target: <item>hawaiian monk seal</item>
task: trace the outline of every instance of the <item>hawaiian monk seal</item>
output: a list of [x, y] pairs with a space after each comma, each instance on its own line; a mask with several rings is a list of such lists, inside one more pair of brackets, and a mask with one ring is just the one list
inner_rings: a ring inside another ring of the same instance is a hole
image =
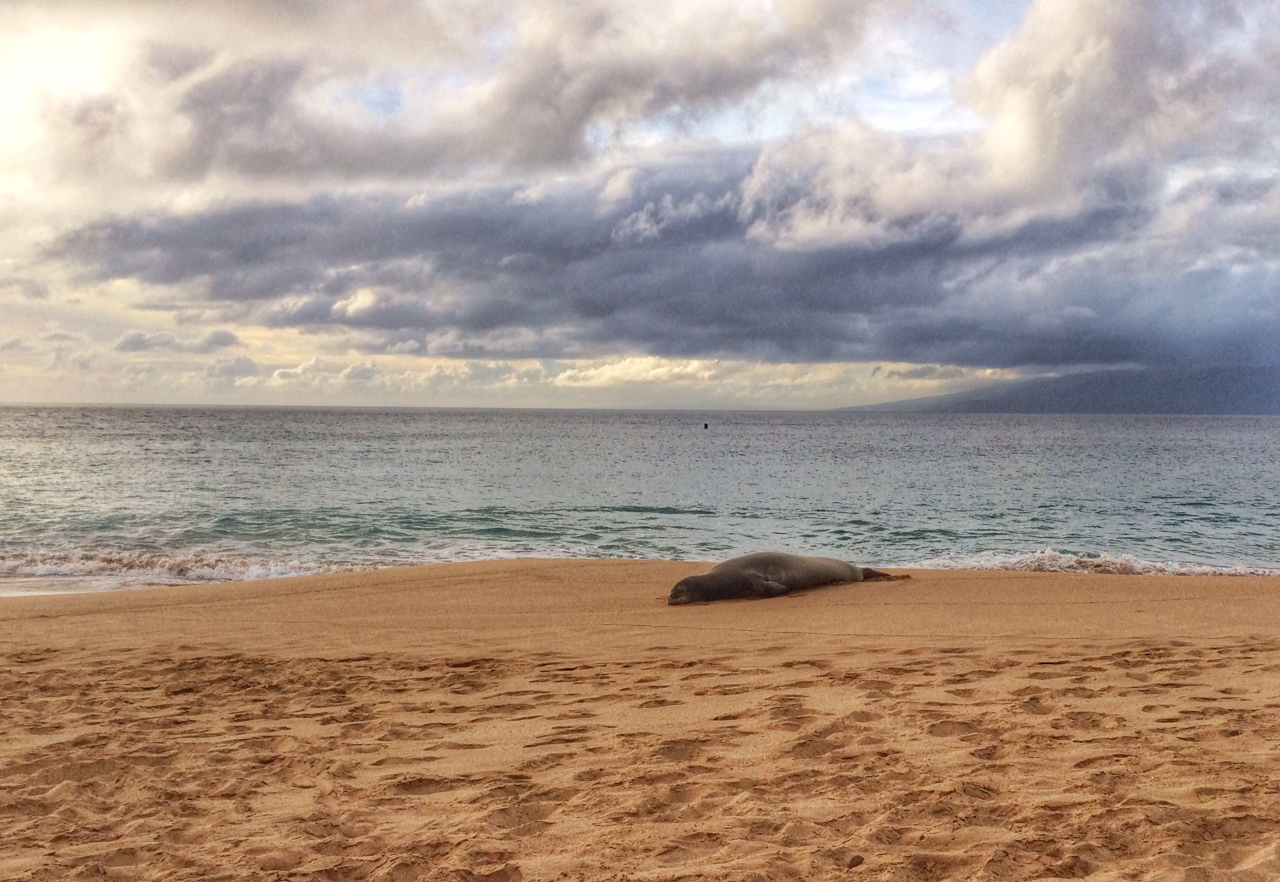
[[799, 590], [833, 583], [907, 579], [908, 575], [891, 575], [831, 558], [774, 552], [757, 552], [733, 558], [716, 565], [706, 574], [687, 577], [679, 581], [671, 590], [667, 603], [673, 605], [729, 599], [778, 597]]

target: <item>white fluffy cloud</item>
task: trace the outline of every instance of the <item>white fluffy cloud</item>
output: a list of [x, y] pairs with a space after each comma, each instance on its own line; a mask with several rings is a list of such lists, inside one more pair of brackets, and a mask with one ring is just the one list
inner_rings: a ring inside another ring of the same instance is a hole
[[210, 363], [205, 370], [205, 375], [210, 379], [222, 384], [234, 384], [238, 381], [258, 376], [259, 372], [258, 366], [252, 359], [245, 356], [238, 356], [229, 358], [219, 358]]
[[1276, 126], [1257, 113], [1280, 96], [1280, 75], [1263, 61], [1280, 53], [1276, 14], [1261, 4], [1213, 2], [1108, 3], [1103, 0], [1040, 0], [1030, 6], [1021, 30], [983, 55], [972, 73], [957, 85], [958, 97], [986, 123], [981, 130], [941, 139], [912, 139], [874, 130], [855, 118], [835, 129], [802, 134], [766, 149], [746, 184], [744, 208], [755, 236], [790, 247], [846, 243], [874, 247], [911, 240], [945, 226], [965, 243], [981, 243], [1038, 222], [1048, 222], [1111, 206], [1149, 207], [1175, 174], [1196, 175], [1206, 162], [1231, 179], [1274, 152], [1250, 141], [1274, 140]]
[[29, 84], [12, 106], [17, 121], [0, 140], [0, 149], [41, 183], [69, 176], [78, 184], [188, 184], [215, 177], [274, 183], [345, 179], [395, 180], [463, 169], [478, 162], [542, 168], [579, 158], [637, 125], [679, 121], [720, 108], [771, 83], [818, 73], [856, 46], [870, 10], [897, 5], [891, 0], [702, 0], [698, 3], [530, 0], [505, 3], [387, 0], [372, 4], [326, 2], [281, 6], [223, 0], [209, 3], [7, 3], [0, 10], [6, 28], [0, 46], [8, 81]]

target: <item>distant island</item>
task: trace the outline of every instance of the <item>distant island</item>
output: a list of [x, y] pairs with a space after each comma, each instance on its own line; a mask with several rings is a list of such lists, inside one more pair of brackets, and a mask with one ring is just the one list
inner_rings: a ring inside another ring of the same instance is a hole
[[845, 408], [840, 410], [891, 413], [1002, 413], [1216, 415], [1280, 415], [1280, 367], [1217, 367], [1196, 369], [1147, 369], [1113, 370], [997, 384], [958, 393]]

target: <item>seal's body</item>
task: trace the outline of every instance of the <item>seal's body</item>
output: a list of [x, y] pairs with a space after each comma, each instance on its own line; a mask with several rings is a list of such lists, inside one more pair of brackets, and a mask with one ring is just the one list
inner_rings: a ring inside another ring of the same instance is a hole
[[733, 558], [716, 565], [706, 574], [687, 577], [676, 584], [670, 592], [668, 603], [674, 605], [728, 599], [777, 597], [798, 590], [834, 583], [900, 579], [908, 576], [896, 576], [853, 565], [833, 558], [797, 555], [778, 552], [757, 552]]
[[793, 591], [841, 582], [858, 582], [888, 579], [909, 579], [909, 576], [895, 576], [866, 567], [858, 567], [832, 557], [810, 557], [803, 554], [787, 554], [780, 552], [756, 552], [719, 563], [701, 576], [690, 576], [677, 582], [666, 602], [672, 605], [747, 598], [775, 598]]

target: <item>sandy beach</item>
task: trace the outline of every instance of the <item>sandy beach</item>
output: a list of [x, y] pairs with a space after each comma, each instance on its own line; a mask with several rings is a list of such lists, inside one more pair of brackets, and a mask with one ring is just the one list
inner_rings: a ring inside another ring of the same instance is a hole
[[1280, 578], [1163, 577], [915, 570], [910, 581], [836, 586], [778, 599], [668, 608], [665, 594], [676, 580], [707, 567], [689, 562], [523, 560], [457, 564], [245, 583], [0, 600], [0, 878], [16, 880], [408, 880], [942, 879], [1257, 880], [1280, 878]]

